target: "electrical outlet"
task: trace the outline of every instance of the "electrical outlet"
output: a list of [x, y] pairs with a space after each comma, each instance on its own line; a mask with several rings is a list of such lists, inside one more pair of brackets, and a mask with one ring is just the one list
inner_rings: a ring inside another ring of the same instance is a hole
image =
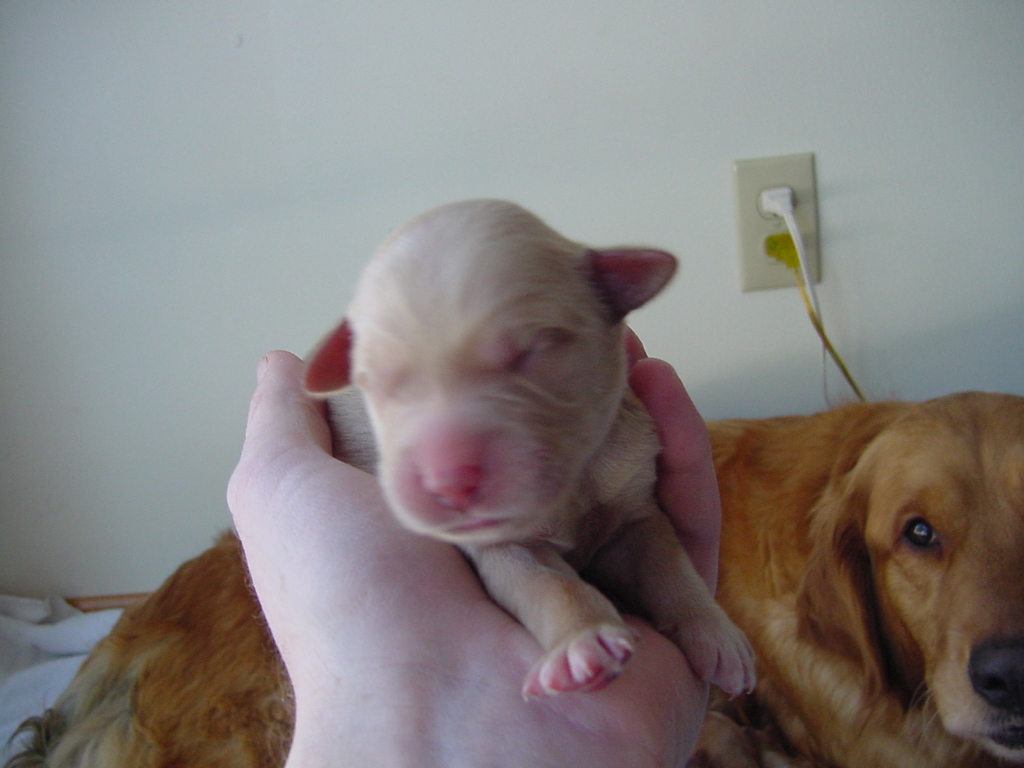
[[786, 266], [766, 253], [764, 244], [767, 237], [788, 232], [781, 217], [762, 212], [759, 202], [761, 192], [772, 187], [789, 186], [794, 190], [794, 215], [804, 243], [811, 279], [816, 283], [820, 282], [820, 265], [818, 241], [817, 204], [813, 153], [733, 161], [734, 192], [742, 291], [749, 291], [796, 286], [796, 278]]

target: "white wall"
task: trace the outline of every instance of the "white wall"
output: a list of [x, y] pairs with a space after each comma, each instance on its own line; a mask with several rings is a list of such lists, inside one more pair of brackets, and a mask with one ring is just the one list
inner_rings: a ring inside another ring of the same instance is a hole
[[[505, 196], [529, 206], [571, 237], [596, 244], [643, 242], [670, 248], [684, 265], [668, 294], [634, 319], [651, 352], [676, 364], [707, 417], [808, 412], [823, 408], [820, 353], [794, 290], [740, 294], [730, 191], [731, 160], [801, 151], [816, 152], [824, 275], [820, 296], [834, 340], [871, 396], [917, 399], [969, 388], [1024, 392], [1024, 3], [1012, 0], [689, 1], [461, 0], [351, 2], [35, 0], [0, 4], [0, 591], [78, 594], [149, 589], [230, 523], [222, 493], [238, 450], [258, 356], [276, 346], [303, 353], [342, 312], [359, 265], [389, 228], [432, 204], [470, 196]], [[833, 399], [845, 397], [838, 375], [831, 376]]]

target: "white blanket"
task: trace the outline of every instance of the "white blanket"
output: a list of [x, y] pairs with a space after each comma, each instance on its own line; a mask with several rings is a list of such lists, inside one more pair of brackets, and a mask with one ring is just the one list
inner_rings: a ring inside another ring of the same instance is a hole
[[107, 634], [120, 615], [120, 609], [83, 613], [56, 596], [43, 599], [18, 598], [0, 595], [0, 766], [19, 747], [18, 743], [10, 744], [8, 739], [26, 718], [40, 714], [53, 703], [68, 684], [94, 644]]

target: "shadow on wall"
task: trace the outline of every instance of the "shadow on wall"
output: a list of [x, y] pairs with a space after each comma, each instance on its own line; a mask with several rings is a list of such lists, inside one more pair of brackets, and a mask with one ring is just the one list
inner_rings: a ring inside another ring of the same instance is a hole
[[[920, 401], [960, 391], [980, 390], [1024, 395], [1024, 304], [1001, 309], [955, 324], [904, 337], [884, 346], [867, 345], [862, 354], [845, 356], [868, 399], [875, 401], [890, 399]], [[752, 367], [722, 379], [708, 378], [689, 387], [690, 394], [706, 419], [751, 418], [810, 413], [854, 400], [837, 369], [829, 363], [829, 404], [824, 399], [818, 351], [806, 356], [786, 358], [771, 366]]]

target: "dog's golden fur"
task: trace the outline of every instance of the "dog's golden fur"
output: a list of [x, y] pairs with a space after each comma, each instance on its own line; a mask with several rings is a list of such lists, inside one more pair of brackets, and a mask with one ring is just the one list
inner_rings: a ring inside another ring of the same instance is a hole
[[970, 393], [919, 404], [852, 405], [811, 417], [718, 423], [711, 428], [724, 515], [719, 599], [748, 636], [758, 657], [757, 708], [777, 725], [797, 753], [829, 766], [871, 767], [989, 766], [1024, 760], [1024, 715], [1020, 693], [1002, 709], [992, 706], [972, 688], [969, 666], [975, 649], [1013, 647], [1009, 686], [1019, 685], [1024, 665], [1024, 398]]
[[[717, 423], [710, 425], [724, 511], [720, 600], [752, 640], [759, 658], [757, 694], [748, 703], [779, 737], [722, 749], [722, 739], [748, 738], [750, 732], [716, 716], [697, 757], [704, 766], [757, 766], [767, 762], [766, 745], [798, 755], [790, 765], [955, 767], [1009, 765], [993, 755], [1021, 760], [1021, 711], [993, 709], [972, 687], [968, 671], [974, 649], [1024, 642], [1024, 398], [966, 393], [922, 404], [852, 405], [814, 416]], [[36, 723], [37, 742], [13, 764], [19, 766], [145, 768], [188, 766], [244, 768], [280, 765], [287, 746], [292, 710], [288, 686], [246, 582], [237, 541], [230, 537], [182, 568], [150, 600], [126, 613], [109, 638], [100, 644], [54, 710]], [[926, 520], [934, 539], [910, 522]]]
[[237, 537], [227, 534], [201, 556], [184, 564], [147, 600], [127, 610], [106, 639], [100, 641], [55, 707], [22, 727], [32, 738], [28, 749], [11, 760], [7, 768], [278, 768], [283, 764], [291, 736], [293, 705], [289, 684], [249, 584]]

